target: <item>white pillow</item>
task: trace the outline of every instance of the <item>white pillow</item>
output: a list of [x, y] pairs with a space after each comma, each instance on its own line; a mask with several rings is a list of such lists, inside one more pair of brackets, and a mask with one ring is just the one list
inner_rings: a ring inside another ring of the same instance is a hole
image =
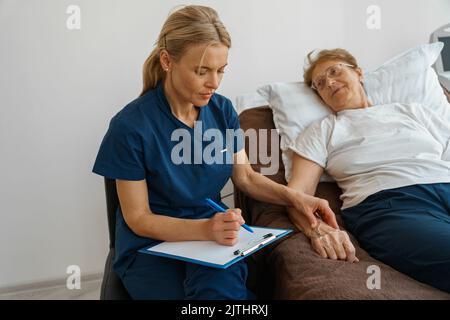
[[[289, 147], [296, 139], [300, 133], [315, 121], [323, 118], [330, 114], [330, 110], [312, 90], [312, 89], [302, 82], [297, 82], [293, 83], [276, 83], [258, 88], [258, 93], [262, 95], [269, 103], [269, 105], [273, 111], [274, 124], [280, 135], [280, 148], [282, 152], [282, 158], [285, 168], [285, 177], [288, 182], [291, 176], [292, 158], [292, 152]], [[333, 181], [329, 176], [323, 175], [320, 181]]]
[[420, 103], [450, 121], [450, 107], [436, 73], [432, 66], [436, 61], [445, 45], [441, 41], [436, 43], [421, 45], [411, 49], [393, 58], [374, 71], [365, 74], [365, 79], [364, 84], [369, 100], [375, 104], [385, 104], [395, 102], [409, 103], [416, 102]]
[[[374, 104], [384, 104], [394, 102], [415, 102], [420, 103], [427, 107], [431, 108], [443, 118], [450, 121], [450, 107], [439, 81], [436, 73], [432, 67], [443, 48], [443, 43], [432, 43], [418, 46], [399, 55], [390, 60], [374, 71], [366, 73], [364, 77], [365, 88], [370, 102]], [[312, 89], [302, 82], [293, 83], [276, 83], [260, 87], [257, 91], [268, 101], [273, 113], [275, 125], [281, 136], [282, 159], [285, 166], [285, 172], [286, 180], [289, 181], [291, 176], [291, 168], [292, 152], [287, 148], [297, 137], [300, 133], [312, 123], [325, 117], [332, 112], [315, 93]], [[321, 176], [321, 181], [333, 181], [328, 175]]]
[[254, 108], [256, 107], [267, 106], [268, 104], [267, 100], [258, 93], [256, 92], [252, 92], [254, 93], [249, 93], [240, 95], [236, 97], [236, 102], [235, 106], [238, 113], [239, 114], [245, 110], [248, 109]]

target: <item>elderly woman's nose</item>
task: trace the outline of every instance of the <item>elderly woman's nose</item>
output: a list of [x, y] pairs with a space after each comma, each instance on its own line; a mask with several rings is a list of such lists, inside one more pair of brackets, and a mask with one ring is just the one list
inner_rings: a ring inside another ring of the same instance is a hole
[[326, 85], [329, 86], [333, 85], [336, 81], [337, 80], [332, 78], [326, 77]]

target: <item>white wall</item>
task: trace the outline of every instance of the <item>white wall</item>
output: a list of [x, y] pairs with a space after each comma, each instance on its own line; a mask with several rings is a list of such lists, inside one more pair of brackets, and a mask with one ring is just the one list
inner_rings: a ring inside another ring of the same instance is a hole
[[[172, 8], [186, 1], [66, 0], [0, 0], [0, 160], [1, 168], [0, 191], [0, 287], [11, 286], [64, 277], [67, 265], [78, 264], [83, 274], [101, 272], [106, 258], [108, 240], [103, 183], [102, 178], [90, 173], [101, 140], [111, 117], [139, 93], [141, 86], [141, 66], [151, 49], [163, 22]], [[391, 56], [414, 45], [428, 41], [429, 33], [450, 20], [450, 3], [446, 0], [400, 0], [392, 1], [338, 0], [265, 0], [193, 1], [210, 5], [218, 10], [232, 37], [233, 45], [226, 74], [220, 92], [234, 99], [237, 95], [255, 90], [257, 86], [274, 81], [295, 81], [300, 79], [305, 54], [312, 49], [343, 46], [355, 53], [365, 67], [372, 68]], [[366, 27], [366, 6], [378, 3], [382, 10], [382, 30], [369, 32]], [[81, 30], [69, 31], [66, 27], [66, 9], [71, 3], [81, 7]]]
[[[344, 0], [345, 5], [344, 16], [343, 42], [345, 47], [357, 57], [360, 65], [365, 69], [370, 70], [375, 68], [393, 56], [411, 47], [429, 42], [431, 33], [443, 25], [450, 23], [450, 0], [368, 0]], [[369, 30], [366, 26], [367, 17], [366, 10], [371, 5], [378, 5], [381, 11], [381, 30]]]

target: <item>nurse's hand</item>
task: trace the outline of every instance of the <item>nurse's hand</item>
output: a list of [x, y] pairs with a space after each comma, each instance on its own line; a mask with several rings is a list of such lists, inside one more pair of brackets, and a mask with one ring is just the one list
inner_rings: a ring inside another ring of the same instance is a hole
[[339, 229], [335, 214], [330, 207], [328, 201], [324, 199], [318, 198], [296, 190], [291, 189], [290, 195], [292, 206], [305, 216], [305, 217], [309, 222], [312, 228], [316, 228], [319, 222], [316, 217], [316, 213], [327, 224], [335, 229]]
[[232, 246], [237, 243], [238, 239], [238, 234], [242, 224], [246, 223], [245, 222], [241, 214], [241, 210], [236, 208], [237, 209], [229, 209], [224, 213], [216, 213], [213, 217], [209, 219], [208, 224], [208, 230], [209, 238], [213, 240], [222, 245]]

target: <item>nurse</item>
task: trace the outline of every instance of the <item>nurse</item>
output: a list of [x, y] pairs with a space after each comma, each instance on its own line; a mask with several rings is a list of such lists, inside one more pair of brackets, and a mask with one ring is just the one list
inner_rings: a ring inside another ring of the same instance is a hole
[[[140, 97], [131, 102], [112, 118], [109, 128], [101, 144], [93, 170], [97, 174], [116, 180], [120, 206], [117, 213], [115, 270], [133, 299], [247, 299], [252, 297], [246, 288], [247, 268], [244, 260], [224, 270], [202, 266], [172, 259], [137, 253], [138, 249], [159, 241], [211, 240], [223, 245], [234, 245], [237, 241], [238, 230], [244, 222], [239, 209], [231, 209], [224, 213], [216, 213], [205, 204], [205, 198], [211, 198], [220, 203], [220, 191], [231, 176], [234, 185], [256, 199], [272, 203], [294, 207], [305, 215], [312, 224], [318, 223], [313, 214], [317, 212], [330, 224], [337, 226], [334, 214], [325, 201], [276, 183], [252, 170], [239, 135], [235, 136], [231, 143], [226, 143], [227, 130], [239, 130], [239, 120], [230, 100], [216, 93], [227, 65], [228, 51], [231, 45], [230, 37], [215, 10], [202, 6], [187, 6], [172, 13], [164, 24], [154, 49], [143, 66], [143, 90]], [[184, 159], [193, 160], [180, 163], [172, 151], [178, 145], [177, 132], [189, 132], [193, 138], [200, 125], [203, 133], [211, 129], [222, 132], [224, 144], [221, 153], [225, 159], [230, 158], [234, 161], [198, 161], [198, 155], [202, 156], [206, 146], [212, 142], [196, 141], [193, 151], [179, 155]]]

